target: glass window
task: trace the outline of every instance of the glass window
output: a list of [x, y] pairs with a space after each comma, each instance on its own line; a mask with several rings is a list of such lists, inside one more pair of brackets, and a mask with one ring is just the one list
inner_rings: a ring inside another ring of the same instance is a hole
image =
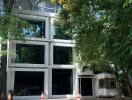
[[105, 84], [106, 86], [105, 81], [104, 79], [100, 79], [99, 82], [99, 87], [101, 88], [105, 88], [106, 87]]
[[80, 79], [79, 77], [79, 91], [82, 96], [92, 96], [93, 94], [92, 87], [93, 89], [92, 84], [92, 78], [88, 78], [84, 77], [86, 78], [81, 77]]
[[55, 10], [55, 5], [54, 5], [50, 3], [46, 2], [45, 5], [46, 8], [54, 8]]
[[29, 71], [25, 72], [17, 71], [16, 73], [15, 71], [15, 76], [14, 91], [14, 95], [17, 96], [26, 96], [35, 95], [39, 95], [43, 92], [44, 88], [44, 72], [27, 72]]
[[14, 0], [14, 5], [12, 6], [16, 9], [20, 9], [21, 10], [22, 9], [27, 10], [38, 11], [45, 12], [49, 12], [56, 13], [56, 11], [59, 11], [60, 6], [58, 5], [54, 5], [51, 3], [47, 1], [41, 0], [35, 1], [37, 0]]
[[56, 22], [54, 18], [51, 18], [51, 23], [50, 21], [51, 25], [51, 34], [53, 34], [53, 38], [56, 39], [70, 40], [72, 40], [72, 34], [68, 34], [67, 32], [67, 35], [58, 23], [57, 20]]
[[99, 87], [102, 88], [111, 89], [115, 89], [116, 87], [116, 80], [113, 78], [107, 78], [103, 79], [100, 79], [99, 82]]
[[46, 12], [50, 12], [55, 13], [60, 10], [60, 6], [58, 5], [53, 5], [52, 3], [48, 2], [41, 1], [43, 2], [39, 2], [34, 8], [34, 10], [39, 11]]
[[56, 29], [54, 29], [55, 33], [54, 31], [54, 37], [53, 35], [54, 39], [61, 39], [68, 40], [72, 40], [72, 35], [68, 33], [65, 33], [64, 30], [63, 30], [58, 26], [53, 27]]
[[41, 45], [36, 45], [22, 44], [16, 44], [16, 57], [15, 62], [18, 63], [24, 63], [39, 64], [44, 64], [44, 58], [45, 52], [44, 54], [45, 49], [44, 51], [45, 47]]
[[45, 2], [40, 2], [35, 6], [34, 10], [39, 11], [45, 12]]
[[23, 9], [28, 10], [32, 10], [33, 6], [33, 2], [32, 1], [34, 0], [13, 0], [13, 5], [14, 3], [13, 7], [17, 9]]
[[72, 69], [53, 69], [52, 72], [52, 94], [55, 95], [59, 95], [72, 94], [73, 92], [73, 78]]
[[35, 7], [34, 10], [44, 12], [55, 12], [55, 7], [54, 9], [55, 6], [50, 3], [43, 2], [39, 2]]
[[111, 88], [116, 88], [116, 82], [114, 78], [112, 81], [111, 79]]
[[54, 55], [53, 53], [53, 64], [73, 64], [73, 54], [72, 47], [64, 47], [54, 46], [53, 51]]
[[69, 34], [64, 33], [63, 31], [56, 27], [55, 30], [54, 39], [61, 39], [68, 40], [72, 40], [72, 36]]
[[27, 37], [31, 37], [44, 38], [45, 36], [45, 23], [46, 22], [42, 21], [28, 20], [28, 21], [31, 26], [31, 28], [27, 29], [23, 29], [23, 33], [22, 31], [23, 36]]

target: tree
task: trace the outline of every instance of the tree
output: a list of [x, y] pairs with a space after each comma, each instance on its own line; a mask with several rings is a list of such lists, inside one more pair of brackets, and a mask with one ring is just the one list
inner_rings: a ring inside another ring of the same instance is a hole
[[78, 56], [80, 60], [81, 65], [86, 67], [92, 68], [93, 70], [104, 71], [114, 73], [117, 77], [118, 81], [128, 88], [124, 91], [128, 91], [127, 95], [132, 96], [132, 84], [130, 80], [132, 77], [132, 61], [131, 63], [132, 57], [132, 26], [132, 1], [130, 0], [82, 0], [69, 0], [65, 0], [62, 5], [63, 7], [62, 11], [60, 12], [58, 17], [56, 21], [58, 23], [57, 26], [61, 26], [61, 28], [65, 33], [69, 32], [69, 34], [73, 34], [76, 42], [76, 47]]
[[13, 2], [13, 0], [4, 0], [3, 3], [3, 8], [4, 12], [5, 13], [1, 14], [0, 19], [1, 24], [0, 25], [0, 36], [2, 39], [3, 40], [8, 39], [10, 37], [18, 39], [22, 38], [22, 34], [20, 33], [22, 33], [22, 29], [29, 26], [27, 22], [24, 20], [23, 20], [12, 14]]
[[[1, 2], [0, 9], [1, 7], [3, 11], [0, 14], [0, 23], [1, 21], [0, 28], [0, 36], [2, 39], [0, 40], [5, 40], [9, 38], [10, 36], [10, 38], [21, 39], [23, 38], [22, 34], [21, 34], [23, 29], [31, 28], [31, 24], [30, 26], [29, 24], [26, 20], [22, 19], [17, 16], [12, 12], [13, 6], [19, 6], [14, 4], [18, 4], [17, 3], [21, 6], [26, 8], [24, 9], [33, 10], [34, 10], [36, 6], [39, 2], [48, 1], [50, 0], [15, 0], [17, 1], [13, 0], [1, 0]], [[3, 12], [5, 13], [2, 13]]]
[[0, 0], [0, 45], [2, 45], [2, 49], [0, 51], [0, 56], [2, 55], [1, 59], [2, 61], [0, 69], [0, 91], [0, 95], [4, 95], [2, 94], [1, 93], [7, 94], [6, 93], [6, 61], [7, 63], [6, 58], [7, 52], [11, 52], [9, 51], [7, 51], [7, 43], [8, 39], [20, 39], [20, 40], [24, 39], [23, 34], [22, 36], [23, 29], [29, 29], [33, 30], [34, 34], [36, 32], [37, 34], [37, 32], [34, 26], [30, 25], [29, 24], [27, 21], [22, 19], [15, 15], [12, 11], [13, 7], [17, 6], [19, 6], [14, 4], [20, 4], [18, 5], [26, 8], [24, 9], [31, 10], [35, 10], [36, 5], [40, 2], [46, 1], [50, 1], [48, 0]]
[[7, 59], [6, 61], [7, 47], [7, 40], [10, 38], [18, 39], [22, 39], [22, 29], [26, 27], [29, 27], [28, 23], [26, 21], [19, 18], [12, 14], [13, 2], [13, 0], [0, 0], [0, 11], [1, 9], [0, 14], [0, 46], [1, 44], [0, 54], [1, 58], [0, 56], [1, 63], [0, 68], [0, 91], [1, 99], [5, 99], [4, 98], [6, 95], [6, 63]]
[[7, 94], [6, 93], [6, 61], [7, 63], [6, 58], [7, 52], [11, 52], [9, 51], [7, 51], [7, 43], [8, 39], [20, 39], [20, 40], [24, 39], [23, 34], [22, 36], [23, 29], [29, 29], [33, 30], [34, 34], [36, 32], [37, 34], [36, 28], [34, 26], [30, 25], [29, 24], [27, 21], [22, 19], [15, 15], [12, 11], [13, 7], [17, 6], [19, 6], [14, 4], [20, 4], [18, 5], [26, 8], [24, 9], [30, 10], [34, 10], [36, 6], [39, 2], [46, 1], [50, 1], [48, 0], [0, 0], [0, 45], [2, 45], [2, 50], [0, 50], [0, 56], [2, 55], [1, 59], [2, 61], [0, 69], [0, 91], [0, 95], [4, 95], [2, 94], [1, 93]]

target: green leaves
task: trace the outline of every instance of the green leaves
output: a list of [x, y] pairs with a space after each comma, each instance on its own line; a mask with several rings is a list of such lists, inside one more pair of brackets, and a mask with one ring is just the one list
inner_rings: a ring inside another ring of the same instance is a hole
[[6, 38], [10, 37], [18, 39], [22, 38], [22, 33], [21, 35], [22, 31], [22, 28], [27, 27], [28, 27], [28, 23], [25, 21], [14, 16], [10, 14], [8, 15], [7, 15], [0, 17], [0, 23], [1, 21], [0, 28], [0, 36], [3, 38], [8, 39]]
[[127, 7], [132, 4], [132, 0], [125, 0], [124, 5], [123, 3], [123, 7]]
[[[61, 29], [64, 29], [65, 31], [71, 29], [69, 30], [73, 30], [68, 33], [70, 34], [74, 34], [74, 38], [76, 42], [76, 45], [77, 53], [79, 57], [82, 64], [87, 66], [90, 62], [94, 65], [98, 66], [107, 65], [111, 62], [118, 66], [123, 67], [131, 66], [132, 65], [130, 62], [132, 58], [131, 57], [131, 45], [132, 41], [131, 40], [132, 36], [129, 34], [131, 34], [132, 24], [132, 6], [130, 5], [131, 1], [129, 0], [124, 1], [120, 0], [99, 0], [101, 1], [95, 0], [86, 0], [82, 2], [81, 0], [76, 0], [74, 1], [70, 1], [72, 10], [68, 12], [64, 12], [62, 9], [62, 13], [58, 16], [62, 19], [59, 19], [61, 23]], [[126, 8], [123, 7], [124, 3], [129, 1], [129, 6], [125, 7]], [[67, 24], [68, 21], [71, 24]]]

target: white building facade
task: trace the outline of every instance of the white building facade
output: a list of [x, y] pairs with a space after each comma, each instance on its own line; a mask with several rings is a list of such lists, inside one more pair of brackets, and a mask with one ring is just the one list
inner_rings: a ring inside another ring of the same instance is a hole
[[[78, 92], [83, 96], [99, 96], [97, 92], [96, 94], [97, 91], [95, 87], [97, 82], [96, 81], [97, 78], [91, 70], [89, 70], [83, 73], [81, 72], [77, 63], [75, 60], [76, 56], [75, 51], [75, 47], [74, 49], [75, 44], [73, 40], [71, 40], [71, 37], [66, 35], [57, 33], [54, 28], [53, 23], [54, 20], [59, 7], [45, 2], [40, 2], [35, 5], [32, 4], [33, 3], [35, 4], [35, 0], [31, 0], [32, 2], [29, 2], [33, 5], [31, 8], [30, 5], [26, 5], [30, 0], [26, 1], [27, 0], [16, 0], [14, 7], [14, 14], [15, 14], [19, 17], [26, 20], [31, 24], [34, 26], [35, 30], [33, 31], [30, 29], [24, 29], [23, 34], [27, 40], [23, 41], [10, 39], [8, 43], [8, 48], [9, 52], [7, 58], [7, 92], [11, 90], [14, 92], [14, 100], [31, 99], [39, 99], [42, 92], [44, 93], [45, 98], [71, 98], [76, 97], [76, 96]], [[116, 91], [115, 87], [114, 86], [114, 91]]]

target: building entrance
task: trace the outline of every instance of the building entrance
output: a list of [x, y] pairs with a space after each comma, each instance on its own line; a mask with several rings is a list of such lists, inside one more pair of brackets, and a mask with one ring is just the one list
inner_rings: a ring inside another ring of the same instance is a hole
[[52, 95], [60, 95], [73, 94], [73, 74], [72, 69], [53, 69], [52, 72]]
[[80, 77], [79, 80], [79, 91], [82, 97], [83, 96], [93, 96], [93, 92], [92, 83], [92, 78], [84, 77]]

